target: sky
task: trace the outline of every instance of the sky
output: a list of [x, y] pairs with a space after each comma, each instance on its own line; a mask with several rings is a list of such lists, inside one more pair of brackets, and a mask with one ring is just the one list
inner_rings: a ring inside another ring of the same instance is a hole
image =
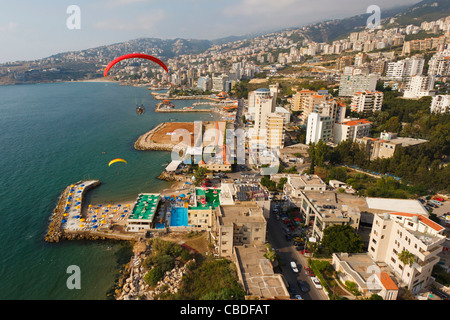
[[[285, 28], [301, 26], [310, 23], [335, 18], [339, 19], [365, 13], [369, 5], [378, 5], [381, 10], [381, 18], [383, 18], [383, 11], [397, 6], [418, 3], [419, 0], [245, 0], [229, 0], [225, 1], [209, 0], [27, 0], [0, 0], [0, 63], [22, 60], [35, 60], [62, 52], [82, 50], [144, 37], [167, 39], [179, 38], [212, 40], [233, 35], [239, 36], [253, 33], [280, 30]], [[68, 10], [73, 4], [79, 8], [79, 20], [75, 19], [74, 11]], [[79, 21], [79, 28], [67, 27], [76, 26]]]

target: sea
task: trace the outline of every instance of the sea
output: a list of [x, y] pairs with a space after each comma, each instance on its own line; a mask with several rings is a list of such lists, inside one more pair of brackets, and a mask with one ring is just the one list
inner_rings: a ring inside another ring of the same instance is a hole
[[[68, 82], [64, 83], [0, 86], [0, 169], [0, 300], [105, 300], [131, 250], [119, 242], [103, 241], [64, 241], [57, 243], [48, 243], [44, 241], [50, 217], [64, 188], [81, 180], [98, 179], [102, 184], [88, 193], [87, 200], [92, 203], [117, 203], [135, 199], [140, 192], [157, 192], [170, 186], [169, 182], [158, 180], [158, 176], [170, 161], [170, 153], [162, 151], [140, 151], [133, 149], [136, 139], [162, 122], [171, 121], [220, 120], [220, 115], [213, 113], [155, 113], [156, 102], [146, 88], [126, 86], [111, 82]], [[72, 280], [72, 266], [77, 266], [80, 273], [80, 289], [67, 284]], [[172, 100], [177, 109], [190, 106], [198, 100]], [[116, 158], [124, 158], [128, 163], [118, 163], [108, 166], [109, 161]], [[136, 114], [136, 104], [143, 104], [146, 112], [141, 115]]]

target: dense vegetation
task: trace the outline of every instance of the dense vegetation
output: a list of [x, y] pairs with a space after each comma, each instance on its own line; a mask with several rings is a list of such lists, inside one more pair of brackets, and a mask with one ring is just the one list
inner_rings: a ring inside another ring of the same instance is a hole
[[237, 281], [237, 276], [234, 264], [226, 259], [202, 258], [199, 257], [191, 268], [191, 272], [185, 275], [183, 279], [182, 286], [178, 292], [173, 298], [177, 300], [182, 300], [186, 299], [195, 300], [217, 300], [244, 299], [245, 293], [244, 291]]
[[[397, 133], [401, 136], [424, 139], [428, 140], [428, 142], [409, 148], [399, 147], [392, 158], [369, 160], [368, 154], [356, 143], [349, 141], [344, 141], [334, 148], [329, 147], [324, 143], [320, 142], [310, 146], [309, 152], [312, 162], [309, 170], [312, 174], [317, 166], [332, 166], [337, 164], [354, 165], [372, 172], [383, 174], [390, 174], [401, 178], [402, 183], [396, 182], [391, 179], [385, 179], [378, 183], [391, 190], [398, 188], [403, 189], [414, 188], [408, 192], [419, 193], [445, 191], [450, 192], [450, 167], [448, 163], [450, 152], [450, 114], [432, 114], [429, 110], [431, 101], [429, 96], [416, 100], [408, 100], [400, 97], [398, 92], [387, 89], [384, 93], [384, 100], [382, 110], [367, 117], [372, 123], [372, 137], [379, 137], [379, 133], [385, 131]], [[404, 192], [401, 197], [405, 196]]]
[[363, 252], [363, 243], [361, 238], [351, 226], [347, 225], [332, 225], [332, 226], [325, 228], [323, 237], [321, 243], [322, 246], [328, 249], [330, 253], [338, 252], [353, 253], [358, 253]]
[[245, 293], [237, 281], [237, 275], [233, 263], [225, 259], [217, 259], [210, 257], [204, 257], [197, 253], [191, 253], [180, 245], [175, 243], [155, 238], [152, 242], [152, 254], [144, 261], [143, 266], [149, 270], [145, 277], [145, 281], [151, 286], [155, 286], [163, 277], [165, 272], [173, 269], [176, 262], [183, 264], [194, 258], [195, 262], [188, 264], [189, 272], [183, 276], [181, 287], [176, 295], [165, 294], [159, 297], [160, 299], [191, 300], [217, 300], [244, 299]]

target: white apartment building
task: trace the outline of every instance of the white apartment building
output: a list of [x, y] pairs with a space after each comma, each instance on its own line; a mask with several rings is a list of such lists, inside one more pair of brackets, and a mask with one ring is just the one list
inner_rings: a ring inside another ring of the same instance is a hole
[[332, 140], [333, 134], [333, 125], [334, 121], [331, 117], [327, 116], [323, 116], [317, 112], [313, 112], [308, 116], [307, 125], [306, 140], [306, 144], [316, 143], [320, 140], [327, 142]]
[[353, 94], [350, 107], [352, 111], [360, 113], [368, 113], [373, 112], [380, 111], [382, 106], [383, 100], [383, 93], [378, 91], [373, 92], [367, 91], [362, 91], [360, 92], [356, 92]]
[[[373, 223], [368, 250], [369, 256], [376, 262], [385, 263], [393, 272], [400, 281], [401, 285], [406, 287], [414, 293], [430, 284], [431, 280], [431, 273], [434, 265], [438, 263], [440, 259], [437, 255], [442, 251], [442, 245], [446, 238], [443, 232], [445, 228], [429, 219], [425, 215], [397, 212], [374, 215]], [[414, 255], [414, 263], [404, 265], [399, 259], [399, 254], [404, 250], [406, 250]]]
[[222, 74], [222, 75], [214, 77], [212, 77], [212, 91], [219, 92], [226, 91], [226, 87], [225, 85], [228, 80], [229, 82], [229, 78], [226, 74]]
[[356, 75], [341, 76], [339, 90], [339, 96], [346, 96], [351, 97], [355, 92], [364, 91], [375, 91], [379, 75], [375, 74], [359, 74]]
[[430, 108], [430, 112], [433, 113], [450, 113], [450, 95], [438, 95], [434, 97], [433, 97]]
[[428, 75], [433, 76], [442, 77], [446, 77], [450, 76], [450, 50], [444, 50], [446, 51], [439, 52], [434, 55], [433, 56], [429, 61], [428, 71]]
[[409, 80], [405, 89], [404, 94], [404, 98], [420, 98], [426, 96], [434, 96], [434, 90], [433, 92], [435, 80], [434, 76], [426, 76], [418, 75], [416, 76], [412, 76]]
[[247, 119], [251, 121], [254, 121], [255, 117], [256, 105], [258, 103], [263, 99], [270, 99], [271, 97], [270, 92], [268, 89], [264, 88], [259, 88], [259, 89], [249, 92], [248, 99], [248, 104]]
[[254, 117], [255, 123], [254, 127], [256, 131], [258, 133], [267, 127], [267, 116], [271, 113], [275, 113], [275, 105], [276, 107], [275, 101], [273, 97], [269, 97], [267, 98], [256, 98], [255, 105], [255, 112]]
[[408, 58], [395, 62], [388, 62], [387, 67], [386, 76], [390, 78], [395, 78], [399, 79], [413, 76], [422, 74], [424, 65], [425, 63], [425, 59], [421, 57], [414, 57]]
[[360, 119], [356, 120], [352, 120], [334, 124], [334, 128], [333, 141], [336, 144], [349, 140], [354, 141], [359, 138], [370, 135], [371, 122], [365, 119]]

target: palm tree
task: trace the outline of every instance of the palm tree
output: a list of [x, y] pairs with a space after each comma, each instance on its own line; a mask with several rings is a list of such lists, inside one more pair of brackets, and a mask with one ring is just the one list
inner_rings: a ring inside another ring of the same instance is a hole
[[[398, 255], [399, 260], [401, 261], [404, 267], [407, 265], [412, 266], [416, 259], [416, 256], [412, 253], [405, 249], [403, 249]], [[401, 279], [402, 278], [403, 279], [404, 268], [403, 267]]]

